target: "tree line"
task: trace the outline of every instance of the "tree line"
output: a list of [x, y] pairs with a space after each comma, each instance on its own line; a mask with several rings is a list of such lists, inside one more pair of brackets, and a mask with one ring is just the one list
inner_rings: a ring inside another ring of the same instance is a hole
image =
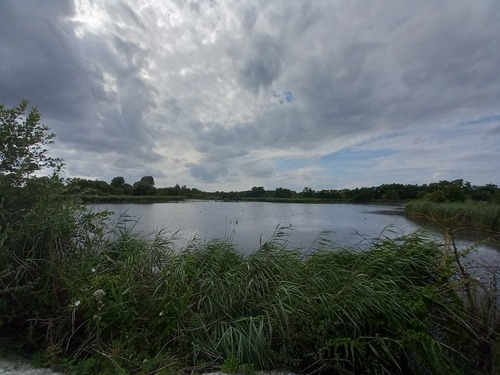
[[109, 183], [105, 181], [77, 178], [66, 180], [66, 190], [69, 194], [80, 195], [95, 195], [99, 196], [114, 195], [155, 196], [172, 196], [188, 198], [232, 200], [287, 199], [295, 200], [305, 199], [327, 201], [343, 201], [361, 203], [377, 201], [394, 202], [423, 199], [435, 202], [462, 202], [468, 200], [500, 203], [500, 189], [496, 184], [474, 185], [461, 179], [451, 181], [445, 180], [428, 184], [383, 184], [378, 186], [349, 189], [329, 189], [315, 190], [310, 187], [306, 187], [299, 192], [283, 187], [279, 187], [273, 190], [267, 190], [262, 186], [254, 186], [250, 190], [226, 192], [222, 191], [208, 192], [178, 184], [171, 187], [156, 187], [154, 176], [144, 176], [133, 184], [127, 183], [123, 176], [116, 176]]
[[70, 178], [65, 181], [66, 193], [73, 195], [90, 195], [105, 196], [109, 195], [138, 196], [171, 196], [195, 198], [200, 196], [203, 192], [195, 188], [189, 188], [184, 185], [180, 186], [179, 183], [172, 187], [165, 187], [159, 188], [155, 186], [155, 181], [153, 176], [144, 176], [139, 180], [131, 184], [126, 182], [123, 176], [116, 176], [109, 183], [105, 181], [80, 178]]

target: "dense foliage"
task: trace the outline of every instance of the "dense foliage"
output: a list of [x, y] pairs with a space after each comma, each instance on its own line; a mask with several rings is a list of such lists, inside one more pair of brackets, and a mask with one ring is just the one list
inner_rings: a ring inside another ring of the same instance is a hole
[[[499, 369], [499, 335], [498, 285], [488, 275], [499, 270], [482, 267], [479, 271], [467, 265], [452, 240], [443, 246], [416, 235], [394, 240], [376, 239], [369, 251], [334, 248], [320, 239], [306, 255], [288, 248], [284, 234], [279, 228], [273, 237], [249, 255], [243, 255], [228, 242], [192, 243], [183, 249], [177, 249], [160, 233], [148, 238], [137, 237], [125, 228], [126, 216], [114, 226], [108, 223], [108, 213], [92, 213], [62, 195], [63, 184], [59, 181], [56, 170], [48, 177], [34, 177], [33, 172], [48, 166], [46, 152], [26, 154], [30, 169], [24, 169], [25, 162], [1, 171], [0, 240], [0, 336], [4, 346], [22, 353], [32, 353], [42, 364], [60, 366], [67, 371], [82, 374], [101, 373], [176, 374], [216, 368], [251, 373], [257, 369], [287, 368], [308, 373], [352, 374], [496, 374]], [[44, 127], [24, 116], [22, 107], [18, 118], [2, 117], [2, 126], [11, 124], [27, 129], [34, 124], [41, 132], [21, 147], [36, 147], [52, 137]], [[111, 188], [123, 188], [125, 181], [117, 178]], [[141, 182], [155, 189], [154, 181], [146, 176]], [[19, 142], [18, 137], [1, 138], [2, 143]], [[10, 183], [12, 174], [22, 176], [22, 182]], [[2, 162], [12, 157], [7, 144]]]
[[157, 196], [169, 196], [204, 199], [239, 200], [251, 200], [285, 202], [295, 201], [300, 202], [306, 201], [313, 202], [354, 202], [358, 203], [375, 202], [396, 202], [420, 199], [435, 202], [462, 202], [466, 200], [500, 203], [500, 189], [497, 185], [491, 184], [481, 186], [473, 185], [462, 180], [448, 181], [421, 185], [403, 184], [384, 184], [379, 186], [337, 190], [332, 189], [316, 191], [309, 187], [305, 187], [300, 193], [286, 188], [280, 187], [274, 190], [266, 190], [261, 186], [254, 186], [249, 191], [211, 192], [205, 192], [195, 188], [190, 188], [177, 184], [173, 187], [157, 188], [146, 180], [152, 176], [145, 176], [131, 185], [125, 182], [124, 177], [114, 177], [110, 184], [104, 181], [74, 178], [67, 181], [67, 192], [106, 200], [108, 196], [114, 195]]
[[438, 203], [422, 200], [407, 203], [405, 209], [405, 213], [408, 217], [429, 219], [449, 228], [457, 228], [461, 227], [482, 229], [494, 232], [500, 232], [500, 205], [490, 204], [486, 202], [467, 202], [469, 203], [450, 202]]
[[[110, 236], [105, 215], [81, 213], [69, 225], [67, 219], [76, 212], [61, 211], [59, 207], [55, 212], [33, 217], [26, 225], [2, 234], [2, 250], [7, 267], [0, 276], [0, 328], [3, 336], [17, 341], [17, 349], [39, 352], [44, 363], [78, 369], [77, 373], [170, 373], [175, 373], [184, 368], [211, 369], [232, 364], [233, 368], [260, 369], [281, 368], [329, 373], [446, 374], [472, 374], [480, 362], [484, 373], [494, 374], [494, 343], [498, 341], [498, 315], [488, 336], [479, 343], [464, 301], [459, 297], [463, 279], [453, 279], [454, 264], [441, 247], [417, 235], [392, 241], [382, 239], [375, 242], [371, 250], [363, 252], [319, 246], [314, 252], [304, 255], [286, 248], [279, 233], [249, 256], [244, 256], [228, 243], [193, 244], [179, 251], [160, 234], [149, 240], [138, 238], [118, 226]], [[492, 345], [488, 354], [479, 346], [484, 340]]]
[[48, 156], [45, 146], [51, 143], [55, 135], [52, 133], [48, 133], [49, 128], [40, 123], [40, 114], [36, 108], [31, 108], [28, 112], [28, 101], [23, 101], [16, 107], [9, 109], [0, 104], [0, 173], [2, 186], [9, 184], [13, 186], [22, 186], [35, 172], [45, 168], [55, 168], [58, 172], [62, 165], [61, 160]]

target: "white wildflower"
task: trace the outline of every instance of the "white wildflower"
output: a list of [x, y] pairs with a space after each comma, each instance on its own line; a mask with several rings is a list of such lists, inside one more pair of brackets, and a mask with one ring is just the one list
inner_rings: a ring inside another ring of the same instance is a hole
[[82, 301], [79, 300], [75, 301], [73, 305], [75, 306], [73, 307], [76, 307], [80, 305], [82, 303], [80, 302]]
[[162, 311], [160, 311], [159, 315], [160, 317], [163, 316], [164, 312]]
[[95, 268], [91, 268], [91, 272], [94, 273], [96, 272], [96, 269]]
[[106, 296], [106, 292], [104, 290], [100, 289], [96, 290], [93, 294], [96, 299], [99, 300], [105, 297]]

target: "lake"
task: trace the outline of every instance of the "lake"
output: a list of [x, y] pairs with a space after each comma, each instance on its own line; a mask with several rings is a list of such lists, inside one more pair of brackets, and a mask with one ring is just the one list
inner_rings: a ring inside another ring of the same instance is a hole
[[[222, 240], [229, 239], [243, 252], [252, 252], [274, 235], [279, 227], [285, 235], [282, 239], [289, 243], [288, 247], [306, 251], [321, 238], [329, 241], [336, 247], [346, 247], [367, 248], [373, 239], [380, 236], [394, 237], [409, 234], [422, 229], [422, 224], [406, 218], [402, 215], [403, 205], [337, 204], [308, 204], [248, 202], [197, 201], [192, 200], [174, 203], [140, 204], [100, 204], [91, 206], [97, 211], [108, 209], [114, 212], [112, 218], [115, 223], [122, 214], [138, 223], [129, 222], [128, 226], [134, 225], [133, 232], [145, 235], [162, 229], [167, 236], [175, 234], [174, 243], [181, 248], [194, 238], [206, 242], [216, 239]], [[479, 253], [485, 258], [491, 260], [500, 260], [500, 250], [491, 246], [480, 246]], [[460, 246], [472, 245], [472, 241], [461, 240]], [[441, 234], [430, 228], [437, 237]]]

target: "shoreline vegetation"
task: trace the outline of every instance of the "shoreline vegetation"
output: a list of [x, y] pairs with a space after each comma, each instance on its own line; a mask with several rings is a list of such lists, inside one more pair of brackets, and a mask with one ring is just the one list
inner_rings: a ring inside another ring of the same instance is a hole
[[[0, 321], [0, 348], [31, 357], [35, 364], [54, 368], [69, 374], [142, 374], [175, 375], [200, 373], [215, 370], [252, 375], [258, 370], [282, 369], [311, 374], [450, 374], [494, 375], [500, 372], [500, 314], [499, 265], [478, 263], [470, 254], [474, 249], [458, 249], [451, 230], [441, 244], [422, 233], [389, 240], [382, 235], [365, 251], [335, 247], [320, 235], [306, 254], [287, 248], [286, 232], [278, 227], [272, 237], [249, 254], [239, 253], [230, 241], [193, 242], [179, 249], [161, 232], [146, 238], [132, 233], [122, 221], [110, 227], [109, 212], [92, 212], [74, 196], [96, 194], [95, 185], [111, 193], [128, 190], [138, 196], [162, 195], [150, 175], [127, 187], [123, 178], [115, 178], [109, 186], [100, 182], [79, 180], [64, 181], [59, 177], [63, 161], [49, 156], [46, 147], [54, 137], [40, 122], [39, 112], [24, 101], [16, 108], [0, 107]], [[438, 184], [421, 197], [433, 202], [482, 200], [495, 204], [499, 191], [497, 186], [474, 187], [463, 182]], [[380, 195], [380, 199], [403, 200], [412, 198], [402, 194], [414, 188], [404, 185], [400, 191]], [[368, 194], [381, 194], [381, 189], [354, 190], [354, 202], [370, 201]], [[323, 196], [306, 187], [300, 198], [336, 199], [333, 195]], [[267, 192], [259, 186], [248, 192], [253, 199], [266, 197]], [[291, 192], [275, 189], [274, 198], [295, 198]], [[50, 176], [37, 178], [36, 174], [45, 169], [53, 170]], [[189, 197], [187, 187], [181, 195], [174, 189], [169, 196]], [[218, 192], [219, 199], [237, 198]]]
[[89, 374], [97, 373], [176, 374], [219, 370], [252, 374], [257, 370], [285, 369], [306, 373], [419, 374], [425, 371], [435, 374], [495, 374], [500, 367], [498, 352], [500, 320], [498, 312], [498, 285], [491, 282], [500, 269], [470, 263], [465, 254], [451, 242], [439, 244], [420, 234], [390, 240], [378, 238], [367, 251], [331, 247], [320, 239], [306, 255], [287, 248], [285, 234], [278, 229], [272, 238], [249, 255], [242, 254], [229, 242], [192, 243], [180, 250], [159, 232], [152, 240], [136, 236], [119, 223], [113, 228], [108, 227], [106, 213], [93, 213], [58, 201], [42, 200], [31, 213], [2, 232], [2, 264], [8, 265], [0, 274], [0, 342], [18, 353], [29, 353], [37, 364], [56, 368], [68, 373]]
[[186, 198], [181, 196], [144, 196], [122, 195], [108, 195], [104, 196], [100, 195], [79, 195], [74, 197], [78, 199], [83, 203], [90, 204], [103, 204], [107, 203], [114, 204], [144, 204], [161, 203], [180, 202], [186, 200]]
[[408, 218], [422, 219], [434, 222], [445, 228], [452, 230], [459, 228], [467, 228], [478, 229], [496, 233], [500, 233], [500, 205], [483, 202], [450, 202], [436, 203], [422, 200], [406, 203], [404, 213]]
[[[194, 198], [182, 196], [155, 195], [151, 196], [117, 195], [77, 195], [73, 197], [78, 199], [83, 203], [94, 203], [98, 204], [103, 203], [131, 204], [138, 203], [158, 203], [179, 202], [191, 200], [211, 201], [234, 202], [254, 202], [277, 203], [296, 203], [319, 204], [329, 204], [356, 203], [348, 200], [338, 200], [315, 198], [304, 198], [300, 197], [292, 198], [262, 197], [249, 197], [227, 198], [221, 199], [216, 196], [207, 196]], [[390, 204], [401, 205], [405, 203], [399, 201], [378, 201], [369, 203], [374, 204]]]

